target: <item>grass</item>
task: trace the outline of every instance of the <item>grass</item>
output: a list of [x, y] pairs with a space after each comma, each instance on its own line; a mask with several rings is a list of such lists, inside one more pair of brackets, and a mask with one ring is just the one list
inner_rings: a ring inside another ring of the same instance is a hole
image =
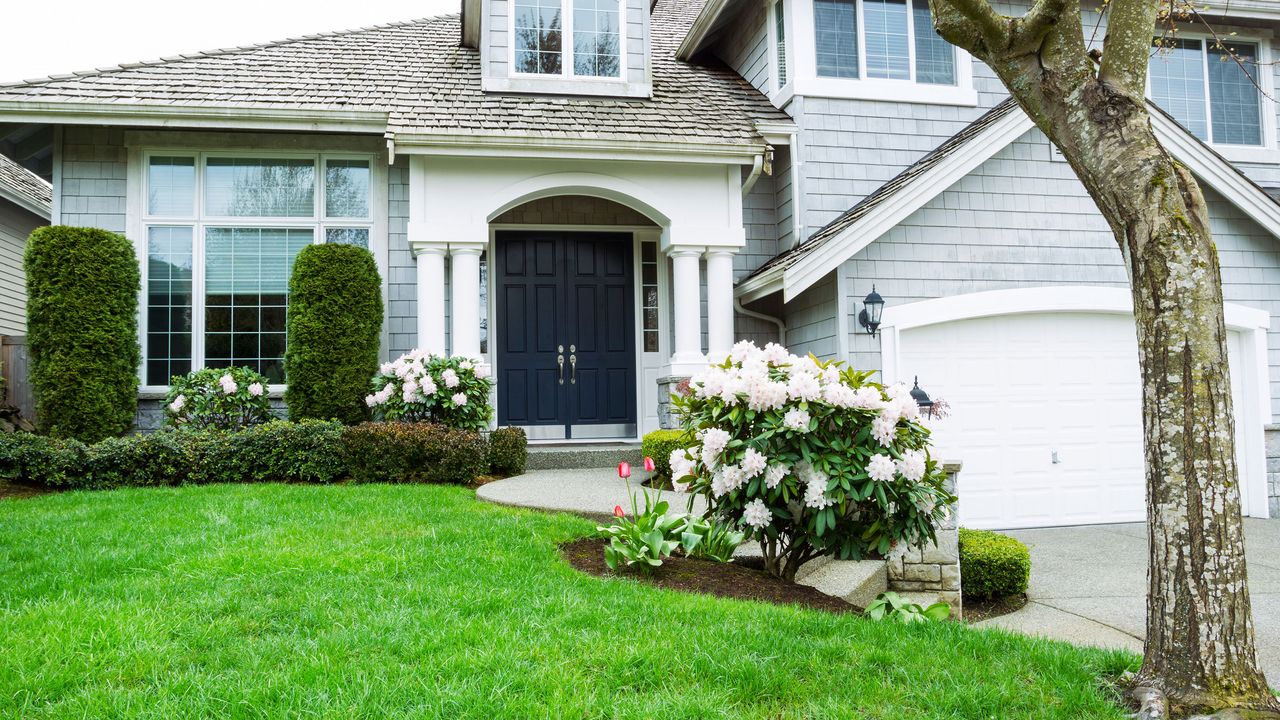
[[483, 505], [465, 488], [422, 486], [307, 486], [245, 485], [69, 493], [0, 503], [0, 717], [243, 718], [792, 718], [1121, 718], [1106, 681], [1134, 664], [1134, 657], [966, 628], [956, 623], [907, 627], [801, 609], [675, 593], [628, 581], [582, 576], [559, 560], [555, 544], [591, 532], [587, 521]]

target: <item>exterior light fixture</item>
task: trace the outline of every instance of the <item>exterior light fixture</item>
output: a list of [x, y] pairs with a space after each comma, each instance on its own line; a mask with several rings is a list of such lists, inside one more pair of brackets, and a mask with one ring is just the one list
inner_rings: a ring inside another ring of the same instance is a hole
[[873, 284], [873, 290], [864, 299], [864, 308], [859, 314], [858, 319], [861, 326], [874, 337], [877, 333], [881, 321], [882, 311], [885, 303], [883, 299], [876, 291]]
[[935, 403], [931, 400], [929, 396], [919, 385], [918, 380], [918, 376], [916, 376], [914, 382], [914, 386], [910, 391], [910, 395], [917, 404], [921, 413], [927, 417], [931, 417]]

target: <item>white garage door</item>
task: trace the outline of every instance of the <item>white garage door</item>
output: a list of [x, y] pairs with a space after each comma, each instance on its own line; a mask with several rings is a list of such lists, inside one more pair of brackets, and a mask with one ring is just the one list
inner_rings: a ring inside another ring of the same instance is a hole
[[[899, 377], [908, 380], [915, 376], [930, 395], [947, 399], [952, 407], [952, 417], [933, 423], [935, 442], [943, 458], [960, 458], [960, 517], [963, 525], [976, 528], [1009, 528], [1141, 521], [1145, 516], [1141, 392], [1133, 317], [1098, 313], [1033, 313], [970, 319], [902, 330], [898, 339]], [[1232, 372], [1237, 414], [1242, 406], [1236, 372]], [[1239, 339], [1232, 333], [1232, 367]]]

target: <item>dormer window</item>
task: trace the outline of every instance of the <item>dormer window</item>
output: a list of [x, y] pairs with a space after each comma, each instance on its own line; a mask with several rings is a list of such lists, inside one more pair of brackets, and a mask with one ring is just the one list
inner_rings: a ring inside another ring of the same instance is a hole
[[956, 50], [933, 30], [928, 3], [924, 0], [814, 0], [817, 70], [819, 77], [912, 81], [926, 84], [957, 85]]
[[[621, 78], [622, 38], [620, 31], [621, 8], [620, 0], [514, 0], [514, 69], [515, 74], [588, 77], [593, 78]], [[574, 40], [568, 46], [563, 41], [566, 35]]]

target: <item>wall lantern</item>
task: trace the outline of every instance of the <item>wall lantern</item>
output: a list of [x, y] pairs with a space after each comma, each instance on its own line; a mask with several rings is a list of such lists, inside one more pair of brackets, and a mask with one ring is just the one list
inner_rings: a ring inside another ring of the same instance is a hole
[[910, 390], [910, 395], [916, 402], [922, 415], [928, 417], [932, 416], [935, 403], [924, 390], [920, 388], [918, 381], [918, 376], [915, 376], [914, 387]]
[[873, 284], [873, 290], [864, 299], [864, 308], [859, 314], [858, 319], [861, 326], [874, 337], [877, 333], [878, 328], [881, 323], [882, 312], [885, 302], [881, 296], [877, 293]]

